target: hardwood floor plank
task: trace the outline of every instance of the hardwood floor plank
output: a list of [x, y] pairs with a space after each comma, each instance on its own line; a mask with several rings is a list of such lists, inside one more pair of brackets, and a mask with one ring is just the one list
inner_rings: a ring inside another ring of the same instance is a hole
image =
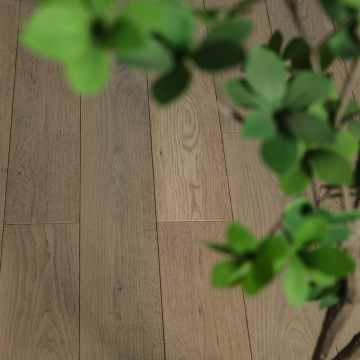
[[[20, 47], [18, 51], [11, 140], [5, 221], [7, 224], [26, 223], [79, 222], [80, 151], [80, 100], [68, 88], [59, 66], [40, 59]], [[34, 7], [33, 0], [23, 0], [21, 6], [21, 22], [22, 24]]]
[[0, 353], [2, 359], [13, 360], [23, 359], [32, 360], [78, 360], [79, 348], [79, 234], [78, 224], [70, 225], [13, 225], [5, 226], [4, 235], [3, 254], [0, 277]]
[[[265, 0], [261, 0], [253, 5], [251, 13], [247, 14], [243, 19], [250, 20], [254, 25], [253, 32], [250, 38], [247, 42], [246, 41], [248, 50], [256, 44], [263, 44], [267, 43], [271, 35], [271, 30], [266, 7]], [[230, 79], [233, 79], [240, 76], [239, 67], [228, 71], [214, 73], [214, 77], [217, 97], [218, 101], [232, 108], [236, 108], [225, 93], [224, 88], [225, 83]], [[224, 132], [238, 132], [242, 131], [242, 127], [240, 123], [235, 120], [232, 117], [219, 113], [221, 125], [221, 130]], [[237, 0], [204, 0], [206, 8], [208, 9], [220, 7], [230, 7], [238, 2]]]
[[20, 0], [0, 0], [0, 39], [1, 37], [0, 46], [0, 96], [9, 96], [13, 94], [15, 67], [15, 63], [17, 44]]
[[188, 360], [231, 359], [251, 360], [251, 354], [249, 346], [246, 317], [241, 289], [221, 290], [212, 288], [210, 281], [211, 269], [215, 261], [222, 257], [205, 247], [204, 240], [218, 242], [223, 242], [227, 222], [174, 222], [174, 223], [158, 223], [159, 237], [159, 247], [163, 303], [166, 358], [170, 360], [184, 359]]
[[[259, 296], [253, 299], [245, 296], [245, 302], [248, 319], [249, 331], [253, 360], [308, 360], [311, 356], [321, 325], [324, 314], [317, 309], [317, 304], [308, 305], [300, 312], [292, 308], [285, 300], [282, 289], [282, 279], [280, 277]], [[258, 150], [258, 146], [256, 142], [240, 139], [237, 133], [224, 133], [223, 135], [230, 190], [234, 214], [234, 219], [246, 225], [260, 237], [264, 237], [280, 217], [287, 200], [281, 193], [278, 187], [276, 179], [262, 163]]]
[[81, 209], [81, 303], [80, 326], [81, 360], [115, 359], [128, 360], [164, 360], [164, 350], [156, 223], [149, 116], [146, 75], [117, 65], [110, 86], [95, 99], [82, 99], [82, 181], [81, 192], [82, 196]]
[[6, 187], [8, 168], [8, 158], [10, 135], [11, 120], [12, 108], [12, 96], [8, 96], [6, 97], [0, 97], [0, 159], [0, 265], [1, 263], [1, 254], [3, 227], [4, 214], [5, 206], [5, 197]]

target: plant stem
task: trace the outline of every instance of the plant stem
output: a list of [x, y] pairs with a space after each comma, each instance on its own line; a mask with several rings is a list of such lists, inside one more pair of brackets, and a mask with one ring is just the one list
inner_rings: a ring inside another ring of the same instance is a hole
[[358, 360], [360, 357], [360, 332], [353, 337], [353, 338], [347, 345], [347, 346], [342, 349], [333, 359], [334, 360]]

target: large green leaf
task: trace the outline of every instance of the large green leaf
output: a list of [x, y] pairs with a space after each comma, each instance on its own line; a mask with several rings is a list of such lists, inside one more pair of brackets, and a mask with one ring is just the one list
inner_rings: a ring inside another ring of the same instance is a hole
[[273, 138], [277, 134], [277, 129], [275, 121], [271, 114], [265, 110], [258, 109], [252, 112], [246, 116], [244, 126], [243, 136], [246, 138], [259, 138], [265, 140]]
[[110, 74], [110, 63], [107, 54], [100, 49], [94, 47], [77, 58], [67, 62], [65, 65], [65, 75], [75, 91], [84, 95], [90, 95], [95, 93], [101, 89], [104, 86], [108, 79]]
[[290, 84], [289, 89], [287, 96], [285, 100], [285, 106], [291, 108], [298, 109], [306, 107], [311, 104], [320, 100], [325, 99], [328, 95], [330, 87], [330, 81], [326, 76], [322, 75], [312, 72], [308, 71], [304, 71], [294, 77]]
[[242, 263], [237, 262], [239, 261], [226, 260], [218, 263], [213, 267], [212, 274], [212, 283], [214, 287], [230, 287], [241, 281], [244, 276], [248, 273], [251, 267], [251, 263], [247, 261]]
[[243, 49], [239, 46], [231, 42], [227, 41], [220, 41], [207, 44], [203, 44], [197, 49], [196, 49], [192, 55], [194, 62], [201, 68], [209, 71], [220, 70], [235, 66], [239, 64], [243, 61], [244, 57], [244, 53]]
[[309, 48], [305, 41], [301, 38], [294, 38], [289, 42], [284, 51], [283, 58], [291, 60], [292, 66], [299, 69], [311, 68], [309, 56]]
[[247, 81], [252, 88], [271, 102], [275, 107], [279, 107], [286, 91], [286, 69], [279, 57], [272, 51], [263, 47], [257, 46], [252, 49], [248, 56], [245, 67], [245, 72]]
[[243, 81], [235, 79], [231, 79], [226, 83], [225, 88], [227, 94], [234, 103], [240, 106], [249, 107], [264, 107], [263, 103], [258, 97], [254, 96], [248, 88], [247, 84]]
[[326, 237], [319, 242], [320, 247], [321, 246], [329, 246], [333, 245], [338, 244], [346, 240], [350, 236], [351, 232], [352, 232], [350, 228], [342, 226], [340, 226], [336, 227], [330, 228], [328, 233]]
[[152, 89], [153, 94], [156, 100], [161, 104], [165, 104], [177, 98], [180, 94], [184, 92], [188, 85], [190, 81], [191, 76], [189, 72], [184, 65], [178, 64], [174, 69], [162, 76], [154, 82]]
[[296, 196], [304, 192], [308, 187], [311, 183], [311, 177], [307, 170], [300, 164], [295, 167], [288, 172], [283, 175], [279, 178], [279, 183], [281, 188], [286, 195], [291, 196]]
[[307, 142], [312, 142], [320, 144], [326, 143], [330, 143], [335, 141], [335, 137], [331, 128], [328, 124], [321, 119], [314, 115], [303, 112], [289, 112], [283, 122], [284, 125], [293, 136]]
[[67, 3], [53, 3], [45, 4], [35, 11], [26, 24], [22, 31], [21, 38], [21, 42], [26, 46], [35, 52], [50, 59], [63, 61], [76, 58], [86, 51], [91, 45], [91, 35], [90, 30], [91, 18], [85, 9], [77, 3]]
[[347, 128], [349, 132], [359, 140], [360, 140], [360, 121], [353, 119], [355, 120], [350, 120], [347, 124]]
[[335, 136], [335, 141], [332, 145], [326, 146], [321, 146], [321, 148], [333, 151], [334, 152], [345, 158], [350, 160], [351, 159], [358, 153], [359, 149], [359, 143], [357, 139], [351, 134], [342, 132], [338, 132]]
[[259, 245], [254, 235], [246, 228], [240, 224], [236, 223], [232, 223], [229, 227], [227, 231], [227, 237], [230, 249], [234, 252], [233, 253], [241, 254], [249, 252], [253, 252], [257, 250]]
[[328, 275], [340, 278], [345, 276], [352, 272], [355, 267], [355, 263], [351, 257], [344, 252], [338, 249], [333, 248], [329, 247], [324, 247], [310, 252], [306, 252], [302, 254], [303, 259], [305, 263], [308, 267], [316, 269]]
[[339, 0], [320, 0], [323, 7], [331, 18], [336, 21], [339, 22], [346, 20], [350, 13], [348, 9], [344, 5], [343, 1]]
[[268, 140], [263, 143], [261, 150], [262, 157], [266, 164], [274, 171], [281, 175], [284, 174], [292, 168], [298, 159], [298, 147], [296, 141], [287, 137], [286, 137], [281, 134], [277, 134], [273, 139]]
[[307, 299], [309, 295], [310, 291], [310, 287], [307, 280], [307, 273], [306, 269], [299, 258], [293, 257], [288, 268], [284, 277], [283, 287], [287, 299], [294, 307], [299, 309], [303, 306]]
[[340, 185], [345, 184], [350, 185], [352, 182], [352, 173], [350, 163], [345, 159], [338, 154], [324, 151], [318, 151], [313, 153], [310, 159], [310, 163], [314, 171], [319, 178], [324, 181], [328, 182], [333, 185]]

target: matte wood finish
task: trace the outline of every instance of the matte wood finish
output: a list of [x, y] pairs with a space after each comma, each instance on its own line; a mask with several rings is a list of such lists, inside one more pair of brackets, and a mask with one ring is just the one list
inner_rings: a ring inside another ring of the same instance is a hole
[[[254, 298], [245, 297], [245, 301], [253, 360], [308, 360], [313, 350], [321, 325], [323, 314], [318, 311], [316, 305], [307, 306], [300, 312], [295, 310], [288, 304], [283, 295], [281, 278], [279, 278], [258, 297]], [[223, 135], [230, 190], [234, 213], [234, 219], [246, 225], [260, 237], [265, 237], [273, 226], [279, 219], [284, 207], [286, 200], [279, 190], [276, 179], [261, 161], [258, 144], [253, 141], [240, 139], [240, 135], [236, 133], [224, 133]]]
[[[79, 221], [80, 151], [80, 101], [68, 88], [61, 71], [58, 66], [35, 57], [19, 46], [16, 71], [12, 128], [5, 220], [6, 224], [25, 223], [74, 223]], [[21, 4], [21, 24], [30, 13], [34, 5], [33, 0], [23, 0]]]
[[165, 108], [159, 107], [154, 100], [150, 102], [154, 165], [157, 217], [158, 221], [213, 220], [231, 220], [231, 210], [218, 114], [215, 106], [210, 106], [212, 101], [216, 105], [214, 85], [212, 76], [195, 73], [191, 88], [179, 101]]
[[63, 224], [61, 225], [12, 225], [5, 226], [2, 262], [0, 278], [0, 355], [2, 359], [13, 360], [23, 359], [30, 360], [71, 360], [78, 359], [79, 348], [79, 230], [76, 224]]
[[17, 44], [20, 0], [0, 0], [0, 73], [0, 96], [6, 96], [13, 95], [14, 78], [15, 70], [15, 63]]
[[0, 97], [0, 265], [1, 263], [1, 247], [2, 241], [3, 223], [5, 203], [5, 196], [7, 176], [8, 164], [9, 138], [10, 139], [11, 116], [12, 112], [12, 99], [11, 95], [6, 97]]
[[204, 240], [222, 243], [227, 222], [213, 222], [209, 223], [201, 222], [176, 223], [159, 223], [159, 247], [163, 301], [165, 342], [166, 348], [166, 358], [171, 360], [184, 359], [188, 360], [231, 359], [251, 360], [251, 356], [246, 325], [246, 317], [242, 292], [240, 288], [220, 291], [213, 288], [210, 283], [210, 274], [212, 266], [221, 257], [204, 246]]
[[81, 266], [80, 327], [81, 360], [92, 360], [139, 359], [159, 360], [164, 359], [164, 352], [156, 222], [153, 180], [150, 131], [146, 76], [123, 67], [117, 66], [111, 84], [97, 99], [82, 99], [82, 124], [81, 245], [80, 262]]

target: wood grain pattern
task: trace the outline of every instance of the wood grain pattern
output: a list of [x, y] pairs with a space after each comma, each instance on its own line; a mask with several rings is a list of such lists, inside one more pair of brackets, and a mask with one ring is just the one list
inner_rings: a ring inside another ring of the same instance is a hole
[[[266, 7], [265, 0], [261, 0], [253, 5], [252, 12], [246, 16], [246, 20], [249, 20], [253, 23], [254, 27], [252, 35], [246, 43], [246, 48], [248, 49], [257, 44], [263, 44], [267, 43], [271, 35], [271, 30]], [[226, 81], [240, 76], [240, 71], [236, 68], [229, 70], [215, 73], [214, 76], [217, 98], [220, 102], [232, 108], [235, 108], [234, 104], [230, 101], [225, 93], [224, 88]], [[235, 121], [232, 117], [225, 115], [219, 112], [221, 127], [222, 132], [237, 132], [242, 131], [242, 127], [240, 123]], [[237, 0], [204, 0], [206, 8], [210, 9], [222, 6], [229, 7], [237, 3]]]
[[183, 222], [174, 223], [159, 223], [159, 246], [163, 301], [166, 358], [170, 360], [178, 360], [182, 359], [191, 360], [225, 360], [232, 359], [251, 360], [243, 298], [241, 289], [221, 290], [212, 288], [209, 276], [212, 267], [217, 260], [222, 259], [219, 255], [205, 247], [204, 240], [216, 242], [223, 242], [227, 222]]
[[17, 41], [19, 18], [19, 14], [20, 0], [0, 0], [0, 77], [0, 96], [6, 96], [13, 95], [15, 67], [15, 62], [17, 45]]
[[7, 178], [8, 166], [8, 158], [10, 135], [11, 120], [12, 108], [12, 96], [6, 97], [0, 97], [0, 158], [0, 265], [1, 263], [1, 250], [2, 240], [3, 226], [5, 203], [5, 195]]
[[[14, 97], [14, 105], [10, 154], [5, 222], [9, 224], [22, 223], [63, 223], [67, 222], [74, 223], [79, 221], [80, 152], [80, 105], [79, 98], [73, 95], [67, 86], [59, 66], [37, 58], [19, 47], [17, 60], [16, 83]], [[34, 3], [30, 0], [23, 0], [21, 6], [21, 24], [32, 10]]]
[[130, 360], [164, 360], [164, 351], [156, 224], [149, 116], [146, 75], [131, 71], [125, 67], [117, 66], [109, 88], [96, 98], [82, 100], [82, 179], [81, 194], [82, 198], [81, 215], [81, 336], [81, 360], [115, 359]]
[[[248, 319], [249, 331], [253, 360], [308, 360], [311, 356], [324, 314], [318, 311], [316, 304], [307, 305], [301, 312], [297, 311], [288, 304], [283, 295], [281, 278], [280, 277], [258, 297], [253, 299], [245, 297], [245, 302]], [[223, 135], [230, 190], [234, 214], [234, 219], [246, 225], [260, 237], [266, 236], [271, 228], [278, 220], [287, 200], [281, 193], [278, 187], [276, 178], [263, 164], [260, 158], [257, 142], [239, 139], [239, 134], [233, 133], [224, 133]]]
[[180, 100], [166, 108], [162, 108], [152, 101], [150, 103], [153, 151], [157, 213], [158, 221], [213, 220], [231, 220], [231, 211], [219, 120], [217, 112], [202, 101], [203, 97], [212, 97], [215, 105], [216, 101], [212, 77], [196, 73], [191, 88]]
[[79, 232], [77, 224], [68, 224], [64, 225], [5, 225], [4, 234], [3, 255], [0, 278], [0, 353], [2, 359], [15, 360], [21, 359], [34, 360], [78, 360], [79, 348]]

